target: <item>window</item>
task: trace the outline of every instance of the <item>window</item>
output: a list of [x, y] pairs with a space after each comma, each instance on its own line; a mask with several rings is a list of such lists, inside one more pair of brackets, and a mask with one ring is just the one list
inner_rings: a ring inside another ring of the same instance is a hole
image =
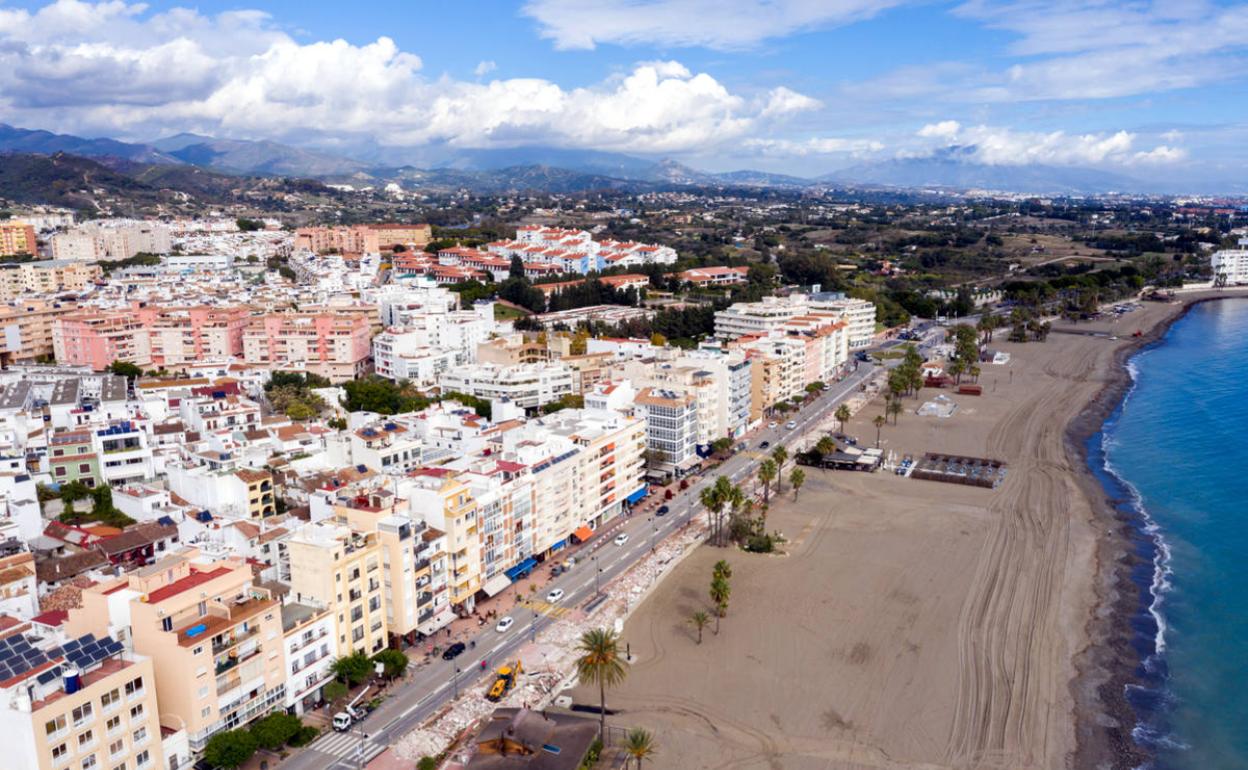
[[110, 717], [106, 723], [106, 731], [112, 736], [121, 726], [121, 715], [116, 715], [111, 717]]
[[58, 466], [55, 470], [55, 475], [59, 477], [64, 477], [66, 474], [66, 468], [63, 466]]
[[78, 740], [79, 750], [94, 743], [94, 736], [92, 730], [88, 730], [78, 735]]
[[198, 655], [202, 654], [203, 650], [203, 645], [195, 647], [192, 651], [193, 655]]
[[133, 720], [141, 719], [144, 712], [143, 706], [144, 705], [140, 704], [130, 709], [130, 718]]
[[107, 712], [119, 705], [121, 698], [119, 689], [114, 689], [101, 696], [101, 701], [104, 711]]
[[353, 642], [358, 642], [363, 639], [364, 635], [364, 630], [362, 626], [353, 629], [352, 634], [352, 638]]
[[81, 726], [90, 720], [93, 715], [92, 703], [85, 703], [72, 710], [73, 723], [75, 727]]
[[200, 601], [197, 606], [198, 616], [202, 617], [207, 614], [207, 603], [204, 601]]
[[146, 727], [141, 727], [133, 732], [133, 742], [136, 746], [142, 744], [147, 738], [147, 734]]
[[172, 617], [163, 617], [161, 623], [163, 631], [168, 632], [172, 631]]
[[120, 754], [125, 750], [125, 744], [124, 740], [120, 739], [113, 742], [109, 745], [109, 753], [110, 757], [115, 757]]
[[211, 706], [205, 707], [201, 710], [201, 717], [205, 718], [209, 716], [211, 712]]
[[113, 768], [113, 770], [127, 770], [126, 764], [127, 763], [123, 762], [122, 763]]
[[48, 738], [57, 737], [65, 730], [67, 723], [66, 717], [62, 715], [52, 720], [47, 722], [45, 727]]
[[82, 770], [94, 770], [98, 765], [95, 755], [93, 754], [84, 758], [81, 763]]
[[149, 751], [145, 750], [136, 755], [135, 758], [136, 767], [142, 768], [148, 764], [150, 760]]
[[63, 759], [68, 753], [68, 745], [65, 743], [61, 743], [52, 749], [51, 755], [54, 762]]
[[90, 464], [83, 464], [79, 464], [78, 469], [80, 473], [90, 473]]
[[141, 677], [136, 678], [125, 685], [125, 690], [127, 697], [131, 697], [143, 694], [143, 682]]

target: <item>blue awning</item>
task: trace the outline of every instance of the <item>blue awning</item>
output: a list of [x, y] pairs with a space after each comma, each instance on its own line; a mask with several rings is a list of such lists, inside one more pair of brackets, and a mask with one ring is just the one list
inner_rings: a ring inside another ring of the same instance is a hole
[[550, 549], [552, 553], [561, 549], [565, 547], [567, 543], [566, 539], [557, 542], [552, 545]]
[[626, 502], [631, 505], [637, 503], [648, 495], [648, 485], [644, 485], [626, 498]]
[[537, 559], [530, 557], [520, 563], [505, 571], [506, 576], [513, 581], [520, 579], [529, 573], [537, 564]]

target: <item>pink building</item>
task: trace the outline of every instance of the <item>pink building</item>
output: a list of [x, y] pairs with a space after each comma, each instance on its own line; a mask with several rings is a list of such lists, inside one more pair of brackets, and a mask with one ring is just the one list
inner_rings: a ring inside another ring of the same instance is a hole
[[243, 353], [246, 363], [273, 369], [306, 369], [338, 383], [366, 374], [371, 366], [371, 339], [373, 332], [370, 313], [337, 311], [319, 313], [311, 312], [272, 313], [251, 318], [243, 335]]
[[93, 370], [102, 371], [118, 360], [146, 366], [151, 363], [150, 337], [143, 318], [129, 311], [118, 312], [89, 311], [62, 316], [54, 321], [52, 333], [54, 355], [58, 363], [81, 366], [90, 366]]
[[117, 360], [143, 366], [175, 368], [200, 361], [242, 357], [242, 338], [251, 310], [247, 306], [221, 307], [167, 308], [136, 305], [124, 310], [96, 310], [69, 314], [57, 320], [52, 329], [54, 354], [58, 363], [89, 366], [101, 371]]

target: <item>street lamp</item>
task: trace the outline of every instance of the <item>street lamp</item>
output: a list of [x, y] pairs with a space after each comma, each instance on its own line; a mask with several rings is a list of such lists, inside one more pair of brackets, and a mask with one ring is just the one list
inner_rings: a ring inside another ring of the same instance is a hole
[[360, 741], [357, 747], [357, 758], [359, 770], [363, 770], [364, 766], [364, 747], [365, 743], [368, 738], [368, 734], [361, 730], [357, 732], [360, 737]]
[[590, 557], [595, 567], [595, 594], [596, 596], [601, 594], [600, 583], [600, 576], [602, 572], [602, 568], [598, 566], [598, 556], [597, 555]]
[[457, 678], [461, 670], [457, 665], [453, 665], [453, 677], [452, 681], [453, 687], [453, 698], [456, 699], [458, 698], [458, 691]]
[[538, 620], [538, 614], [536, 609], [531, 609], [532, 614], [531, 631], [531, 642], [536, 642], [536, 627]]

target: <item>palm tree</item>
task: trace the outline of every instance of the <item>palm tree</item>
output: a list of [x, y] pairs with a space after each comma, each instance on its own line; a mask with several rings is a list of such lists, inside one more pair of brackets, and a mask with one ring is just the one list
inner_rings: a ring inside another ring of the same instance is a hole
[[759, 480], [763, 482], [764, 486], [764, 504], [766, 505], [769, 501], [770, 484], [777, 477], [778, 471], [775, 461], [769, 458], [763, 461], [760, 465], [758, 473]]
[[703, 489], [699, 495], [699, 501], [711, 514], [709, 523], [713, 540], [716, 536], [715, 528], [719, 513], [722, 509], [726, 502], [718, 493], [717, 487], [713, 485]]
[[709, 616], [703, 611], [694, 611], [690, 617], [690, 622], [697, 630], [698, 635], [697, 642], [700, 646], [703, 640], [703, 630], [710, 622]]
[[794, 491], [794, 500], [797, 501], [798, 493], [805, 480], [805, 472], [800, 468], [794, 468], [791, 473], [789, 479]]
[[717, 530], [717, 544], [721, 546], [726, 546], [726, 541], [724, 537], [726, 530], [725, 524], [731, 516], [735, 516], [742, 506], [747, 502], [747, 498], [739, 486], [735, 485], [730, 485], [725, 494], [725, 498], [727, 507], [732, 513], [721, 515]]
[[776, 478], [777, 482], [778, 492], [783, 483], [782, 474], [784, 464], [788, 457], [787, 449], [782, 445], [777, 445], [772, 452], [772, 459], [775, 461], [777, 474]]
[[721, 559], [716, 562], [713, 566], [713, 579], [719, 579], [730, 580], [733, 576], [731, 565], [727, 560]]
[[845, 424], [852, 415], [847, 404], [843, 403], [838, 406], [833, 416], [840, 422], [840, 432], [844, 434], [845, 428]]
[[640, 770], [643, 761], [652, 757], [655, 753], [654, 739], [652, 734], [642, 728], [634, 728], [628, 732], [625, 745], [625, 750], [629, 757], [636, 760], [636, 768]]
[[815, 449], [822, 455], [827, 455], [834, 451], [836, 447], [835, 441], [829, 436], [824, 435], [816, 444]]
[[887, 405], [888, 412], [892, 414], [894, 425], [897, 425], [897, 418], [904, 409], [903, 405], [899, 399], [895, 399]]
[[620, 653], [618, 636], [613, 631], [606, 629], [590, 629], [582, 634], [577, 649], [580, 654], [576, 662], [578, 677], [583, 682], [598, 684], [600, 691], [600, 740], [606, 745], [605, 718], [605, 693], [607, 687], [613, 687], [621, 683], [627, 674], [626, 664]]
[[718, 578], [712, 581], [709, 591], [709, 595], [716, 609], [716, 624], [715, 633], [719, 634], [719, 620], [726, 614], [726, 610], [731, 592], [730, 584], [726, 579]]
[[873, 420], [873, 424], [877, 429], [877, 436], [876, 447], [880, 447], [881, 428], [887, 423], [886, 417], [882, 415], [878, 415]]

